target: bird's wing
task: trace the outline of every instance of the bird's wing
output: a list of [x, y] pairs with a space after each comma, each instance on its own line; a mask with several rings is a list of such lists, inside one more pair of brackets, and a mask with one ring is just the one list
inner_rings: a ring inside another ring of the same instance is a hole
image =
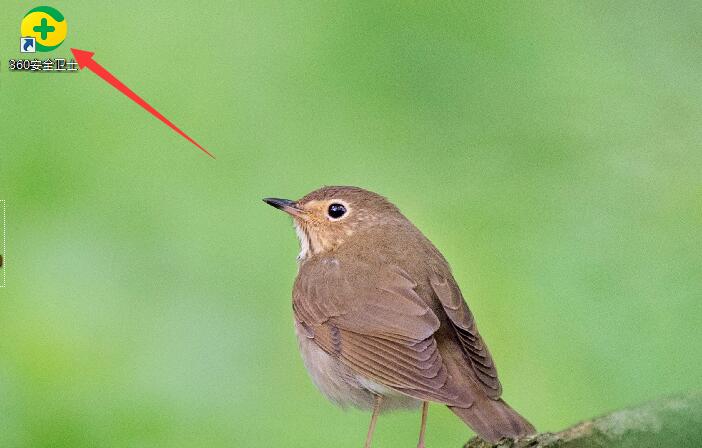
[[442, 305], [460, 342], [465, 357], [472, 369], [476, 379], [490, 398], [499, 398], [502, 390], [497, 374], [494, 362], [476, 326], [474, 318], [463, 297], [458, 286], [453, 278], [444, 278], [434, 273], [430, 280], [431, 286]]
[[328, 354], [335, 357], [358, 374], [390, 388], [419, 399], [436, 401], [457, 406], [468, 407], [473, 403], [450, 379], [433, 335], [440, 328], [440, 321], [415, 290], [416, 284], [407, 273], [396, 267], [355, 269], [353, 276], [344, 273], [337, 264], [303, 263], [293, 293], [293, 307], [296, 320], [306, 335]]

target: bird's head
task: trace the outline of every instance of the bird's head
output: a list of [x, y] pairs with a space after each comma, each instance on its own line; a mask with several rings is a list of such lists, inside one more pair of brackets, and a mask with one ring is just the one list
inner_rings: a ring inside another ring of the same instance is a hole
[[287, 213], [292, 216], [301, 246], [300, 260], [312, 255], [333, 251], [346, 243], [363, 235], [371, 233], [388, 225], [408, 222], [395, 206], [382, 196], [367, 190], [356, 187], [342, 186], [327, 186], [314, 191], [296, 201], [276, 198], [264, 198], [264, 202]]

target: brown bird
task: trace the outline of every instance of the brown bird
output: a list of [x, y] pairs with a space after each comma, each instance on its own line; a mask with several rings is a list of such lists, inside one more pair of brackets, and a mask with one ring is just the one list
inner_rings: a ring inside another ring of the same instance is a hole
[[465, 302], [446, 260], [428, 239], [386, 198], [360, 187], [323, 187], [296, 201], [266, 197], [265, 202], [291, 215], [300, 242], [299, 269], [292, 293], [295, 328], [304, 364], [317, 388], [333, 402], [343, 407], [351, 406], [372, 411], [365, 447], [370, 447], [378, 413], [395, 409], [422, 408], [418, 447], [423, 448], [429, 401], [445, 404], [482, 438], [490, 442], [534, 434], [534, 427], [501, 399], [501, 387], [492, 357], [478, 331], [472, 314]]

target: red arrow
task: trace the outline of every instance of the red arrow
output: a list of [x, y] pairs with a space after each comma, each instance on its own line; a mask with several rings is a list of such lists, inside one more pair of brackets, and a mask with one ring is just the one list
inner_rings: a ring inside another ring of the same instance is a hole
[[150, 113], [211, 157], [215, 159], [214, 155], [209, 152], [166, 118], [144, 100], [115, 77], [101, 65], [92, 59], [94, 52], [71, 48], [73, 55], [81, 70], [86, 67], [146, 110]]

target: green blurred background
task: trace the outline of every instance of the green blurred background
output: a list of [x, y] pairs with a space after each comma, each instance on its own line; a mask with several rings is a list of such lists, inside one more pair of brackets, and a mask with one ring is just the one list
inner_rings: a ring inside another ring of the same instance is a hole
[[[36, 57], [68, 57], [70, 46], [97, 52], [94, 58], [218, 157], [210, 159], [93, 74], [9, 73], [7, 59], [19, 57], [19, 21], [35, 2], [4, 4], [0, 18], [0, 199], [7, 199], [7, 287], [0, 290], [0, 447], [97, 447], [362, 446], [369, 415], [335, 408], [314, 389], [299, 358], [291, 321], [290, 290], [296, 271], [297, 242], [288, 218], [261, 203], [262, 196], [298, 197], [324, 184], [357, 184], [389, 196], [446, 255], [497, 361], [507, 400], [543, 430], [554, 430], [603, 412], [702, 385], [702, 8], [699, 2], [530, 2], [427, 4], [420, 2], [165, 2], [53, 2], [68, 20], [68, 37], [60, 49]], [[376, 435], [377, 446], [415, 446], [420, 415], [400, 413], [382, 417]], [[428, 446], [459, 446], [471, 432], [443, 406], [430, 408]]]

